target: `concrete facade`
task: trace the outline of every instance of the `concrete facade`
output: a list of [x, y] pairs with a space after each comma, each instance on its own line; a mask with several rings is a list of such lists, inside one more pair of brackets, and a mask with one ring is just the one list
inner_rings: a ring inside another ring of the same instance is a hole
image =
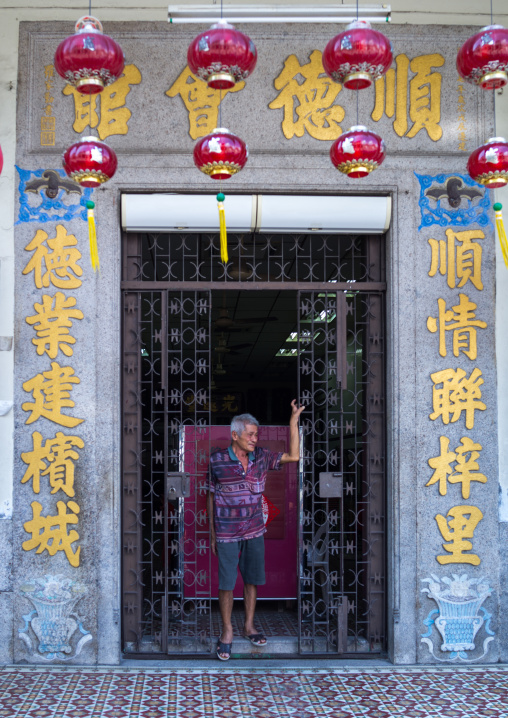
[[[491, 207], [480, 205], [486, 197], [460, 203], [460, 218], [451, 219], [425, 196], [425, 188], [443, 185], [452, 174], [467, 182], [466, 161], [470, 152], [493, 134], [493, 97], [470, 86], [460, 88], [455, 69], [455, 49], [476, 30], [473, 26], [412, 24], [385, 28], [398, 57], [396, 81], [409, 83], [408, 106], [397, 105], [395, 117], [389, 117], [374, 88], [359, 95], [358, 118], [384, 137], [389, 153], [382, 167], [359, 185], [338, 174], [328, 160], [331, 137], [317, 125], [284, 122], [284, 98], [274, 84], [284, 67], [305, 77], [332, 33], [329, 26], [254, 26], [247, 28], [261, 56], [256, 71], [241, 90], [224, 97], [221, 122], [247, 140], [251, 153], [246, 169], [231, 181], [237, 193], [391, 194], [394, 208], [387, 239], [388, 395], [389, 656], [395, 664], [507, 660], [501, 596], [506, 570], [500, 548], [506, 521], [506, 439], [497, 440], [505, 423], [502, 386], [508, 381], [495, 362], [507, 355], [500, 319], [505, 267], [495, 258], [496, 244]], [[33, 627], [23, 631], [23, 618], [33, 609], [29, 596], [54, 590], [75, 603], [78, 615], [66, 661], [87, 664], [116, 664], [120, 657], [120, 440], [120, 276], [121, 260], [120, 195], [124, 191], [193, 192], [212, 194], [217, 190], [192, 165], [193, 132], [198, 132], [179, 92], [178, 79], [185, 70], [187, 45], [202, 28], [169, 26], [164, 22], [108, 22], [105, 28], [124, 48], [129, 73], [124, 102], [105, 117], [105, 106], [79, 108], [57, 74], [51, 80], [51, 109], [55, 122], [55, 144], [41, 146], [41, 119], [45, 102], [45, 73], [58, 42], [72, 31], [70, 23], [46, 21], [20, 24], [15, 156], [12, 141], [2, 135], [5, 163], [0, 189], [6, 197], [11, 193], [1, 270], [15, 281], [1, 283], [6, 296], [1, 335], [14, 336], [14, 353], [0, 352], [6, 378], [4, 399], [14, 401], [14, 411], [0, 419], [5, 424], [2, 496], [5, 518], [0, 523], [3, 572], [0, 587], [5, 605], [2, 636], [12, 636], [2, 653], [6, 662], [65, 660], [36, 649]], [[86, 251], [87, 228], [77, 197], [66, 196], [47, 221], [38, 209], [42, 195], [25, 193], [23, 185], [43, 169], [60, 169], [60, 153], [81, 134], [89, 134], [89, 117], [120, 157], [116, 178], [95, 193], [102, 274], [92, 273]], [[485, 609], [473, 651], [442, 650], [436, 626], [425, 622], [438, 603], [424, 588], [437, 597], [447, 577], [457, 605], [473, 592], [483, 595]], [[79, 438], [73, 493], [52, 492], [44, 478], [36, 494], [33, 478], [21, 483], [37, 431], [44, 442], [60, 431]], [[38, 355], [28, 322], [43, 294], [58, 291], [84, 315], [72, 317], [73, 354]], [[56, 514], [60, 501], [77, 517], [79, 539], [56, 553], [22, 545], [30, 538], [24, 525], [32, 519], [34, 502], [40, 502], [43, 514]], [[448, 451], [458, 453], [464, 437], [480, 445], [477, 471], [486, 476], [486, 484], [473, 480], [468, 497], [462, 484], [446, 484], [446, 495], [439, 492], [428, 463], [444, 452], [441, 436], [449, 440]], [[443, 331], [445, 356], [439, 354], [441, 332], [428, 330], [428, 317], [439, 319], [439, 298], [450, 308], [460, 302], [460, 293], [475, 304], [477, 342], [478, 352], [452, 354], [452, 332]], [[437, 556], [447, 555], [435, 516], [451, 519], [447, 512], [467, 506], [477, 509], [472, 545], [454, 563], [439, 563]], [[32, 402], [53, 362], [69, 369], [71, 405], [64, 405], [58, 422], [21, 405]], [[74, 235], [75, 265], [62, 277], [37, 280], [35, 255], [43, 231], [50, 238]], [[440, 247], [467, 241], [459, 232], [475, 232], [467, 239], [482, 247], [481, 267], [460, 286], [460, 275], [451, 280], [451, 267], [437, 267]], [[469, 411], [445, 417], [432, 393], [441, 381], [460, 381], [461, 373], [477, 390]], [[356, 95], [343, 89], [333, 100], [332, 130], [338, 123], [343, 131], [356, 123]], [[47, 589], [43, 576], [61, 574], [75, 582]], [[429, 88], [429, 114], [418, 115], [425, 93], [418, 95], [420, 84]], [[460, 113], [465, 113], [465, 137], [459, 138]], [[430, 376], [451, 370], [449, 378]], [[472, 554], [482, 561], [477, 566], [470, 562]], [[8, 430], [13, 421], [13, 448]], [[15, 251], [7, 249], [13, 236]], [[454, 582], [453, 575], [469, 577]], [[430, 630], [428, 643], [420, 640]]]

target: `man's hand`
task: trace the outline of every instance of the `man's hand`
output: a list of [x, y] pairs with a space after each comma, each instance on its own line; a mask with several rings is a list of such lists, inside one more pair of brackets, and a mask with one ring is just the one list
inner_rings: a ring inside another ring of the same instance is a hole
[[293, 399], [291, 403], [292, 413], [290, 419], [290, 423], [294, 422], [298, 423], [298, 420], [301, 414], [304, 410], [305, 406], [298, 407], [297, 402], [296, 404], [296, 399]]
[[213, 555], [217, 557], [218, 553], [217, 549], [217, 545], [215, 533], [211, 533], [210, 536], [210, 547]]

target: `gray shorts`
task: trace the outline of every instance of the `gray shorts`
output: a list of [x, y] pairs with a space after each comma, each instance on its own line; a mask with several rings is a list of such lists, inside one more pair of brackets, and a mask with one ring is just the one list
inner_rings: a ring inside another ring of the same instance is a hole
[[232, 591], [236, 585], [238, 567], [245, 584], [265, 585], [264, 535], [246, 540], [231, 542], [217, 542], [219, 569], [219, 589]]

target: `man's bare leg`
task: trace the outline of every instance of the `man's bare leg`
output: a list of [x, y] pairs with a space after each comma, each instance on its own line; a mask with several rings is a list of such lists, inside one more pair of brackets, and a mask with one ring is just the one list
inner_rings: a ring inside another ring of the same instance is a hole
[[[223, 590], [219, 589], [219, 605], [222, 621], [222, 627], [221, 642], [229, 644], [233, 642], [233, 629], [231, 619], [234, 599], [233, 598], [233, 591]], [[220, 653], [222, 657], [226, 658], [226, 654]]]
[[[257, 596], [257, 586], [252, 584], [244, 584], [243, 597], [244, 595], [244, 605], [245, 615], [244, 634], [247, 636], [252, 635], [257, 633], [254, 624], [254, 619]], [[263, 645], [267, 642], [265, 640], [259, 645]]]

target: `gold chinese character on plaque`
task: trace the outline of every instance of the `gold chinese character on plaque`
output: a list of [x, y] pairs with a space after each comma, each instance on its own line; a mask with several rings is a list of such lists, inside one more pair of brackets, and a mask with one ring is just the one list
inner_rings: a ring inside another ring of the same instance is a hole
[[52, 116], [45, 116], [41, 118], [41, 127], [40, 142], [41, 146], [54, 146], [56, 134], [55, 133], [56, 122], [56, 118]]
[[464, 411], [466, 427], [471, 430], [474, 426], [474, 412], [478, 410], [483, 411], [487, 408], [481, 400], [481, 386], [484, 382], [481, 370], [476, 367], [468, 378], [466, 372], [459, 368], [455, 371], [452, 368], [430, 374], [433, 382], [433, 395], [432, 399], [434, 412], [429, 416], [432, 421], [440, 417], [445, 425], [458, 421]]
[[73, 447], [84, 448], [84, 442], [80, 437], [65, 435], [61, 432], [57, 432], [54, 439], [47, 439], [43, 444], [43, 436], [38, 432], [32, 433], [33, 449], [20, 455], [22, 460], [28, 466], [20, 483], [26, 483], [31, 480], [34, 493], [40, 493], [40, 477], [48, 477], [52, 495], [61, 489], [68, 497], [73, 498], [75, 494], [74, 488], [74, 462], [79, 459], [79, 454]]
[[473, 506], [462, 505], [453, 507], [449, 510], [446, 517], [441, 515], [436, 515], [435, 519], [442, 536], [447, 543], [442, 544], [444, 549], [449, 554], [435, 557], [440, 564], [463, 563], [479, 565], [481, 561], [478, 555], [466, 552], [471, 551], [473, 546], [470, 540], [474, 537], [474, 530], [483, 517], [481, 510]]
[[271, 109], [284, 109], [282, 128], [285, 137], [290, 140], [293, 136], [302, 137], [306, 131], [312, 138], [329, 141], [336, 139], [343, 133], [339, 123], [344, 119], [345, 112], [342, 107], [334, 103], [343, 86], [330, 79], [324, 71], [322, 64], [322, 52], [315, 50], [310, 54], [308, 63], [301, 65], [296, 55], [291, 55], [286, 59], [283, 69], [274, 82], [275, 89], [280, 91], [278, 96], [267, 106]]
[[191, 72], [187, 65], [172, 85], [165, 93], [170, 98], [180, 96], [188, 113], [189, 129], [189, 134], [192, 139], [197, 139], [205, 136], [218, 126], [219, 108], [222, 101], [228, 93], [241, 91], [245, 86], [245, 81], [238, 82], [232, 89], [220, 91], [208, 87], [206, 82], [199, 78]]
[[[440, 495], [447, 495], [447, 483], [453, 484], [460, 483], [462, 487], [462, 498], [469, 499], [471, 482], [476, 481], [483, 484], [487, 483], [487, 477], [478, 471], [479, 467], [477, 460], [483, 447], [467, 437], [462, 437], [460, 445], [453, 451], [449, 451], [450, 440], [444, 436], [440, 436], [440, 455], [428, 460], [428, 464], [434, 471], [426, 486], [438, 484]], [[455, 461], [455, 468], [451, 467]]]
[[79, 567], [80, 547], [73, 551], [72, 544], [79, 540], [79, 534], [74, 530], [68, 531], [68, 525], [74, 525], [78, 523], [79, 506], [75, 501], [70, 501], [66, 504], [62, 501], [57, 501], [57, 516], [42, 516], [42, 505], [36, 501], [31, 503], [32, 511], [32, 519], [23, 524], [25, 531], [32, 535], [30, 539], [23, 542], [21, 547], [26, 551], [36, 549], [36, 553], [40, 554], [45, 550], [52, 556], [60, 551], [64, 552], [71, 566]]
[[[485, 238], [485, 234], [480, 230], [471, 230], [455, 232], [451, 229], [446, 229], [447, 240], [437, 240], [433, 238], [428, 240], [431, 247], [431, 267], [428, 273], [429, 277], [434, 277], [439, 270], [440, 274], [447, 277], [447, 283], [450, 288], [462, 288], [469, 280], [477, 290], [484, 290], [481, 276], [482, 246], [473, 240]], [[455, 241], [460, 242], [457, 246]]]
[[41, 373], [23, 383], [23, 389], [28, 393], [32, 392], [34, 401], [22, 403], [22, 409], [31, 413], [25, 423], [30, 424], [42, 417], [66, 427], [73, 427], [85, 421], [62, 413], [63, 408], [74, 408], [75, 402], [70, 399], [71, 385], [80, 383], [80, 379], [74, 375], [73, 367], [62, 367], [56, 362], [51, 362], [51, 369]]
[[45, 231], [39, 229], [29, 244], [25, 247], [25, 251], [34, 251], [33, 255], [22, 272], [24, 276], [34, 271], [35, 286], [39, 289], [52, 285], [61, 289], [74, 289], [81, 286], [81, 280], [77, 278], [81, 276], [83, 271], [78, 262], [82, 255], [79, 250], [74, 247], [78, 242], [74, 235], [68, 234], [63, 225], [56, 225], [56, 237], [49, 239]]
[[[430, 139], [437, 142], [442, 136], [442, 129], [439, 124], [441, 117], [441, 92], [442, 78], [441, 73], [432, 70], [443, 66], [445, 61], [441, 54], [420, 55], [411, 60], [403, 53], [395, 57], [396, 69], [391, 69], [375, 83], [375, 104], [371, 117], [377, 123], [385, 115], [390, 118], [394, 117], [393, 126], [397, 136], [412, 138], [422, 130], [426, 131]], [[413, 124], [409, 129], [408, 117]], [[409, 71], [415, 74], [410, 80]]]
[[72, 325], [72, 319], [83, 319], [83, 314], [80, 309], [75, 309], [76, 301], [75, 297], [67, 297], [61, 292], [57, 292], [54, 297], [47, 295], [43, 295], [41, 304], [35, 302], [34, 307], [36, 314], [30, 317], [26, 317], [26, 322], [34, 327], [37, 336], [31, 341], [36, 347], [37, 355], [47, 354], [51, 359], [55, 359], [59, 350], [68, 357], [74, 353], [70, 345], [75, 344], [76, 339], [70, 335], [69, 330]]
[[487, 327], [486, 322], [476, 319], [475, 311], [478, 306], [469, 300], [466, 294], [459, 293], [459, 303], [447, 311], [445, 299], [438, 298], [438, 317], [427, 317], [427, 328], [432, 333], [439, 332], [439, 354], [443, 357], [447, 356], [446, 339], [446, 332], [451, 332], [453, 337], [453, 356], [458, 357], [460, 352], [464, 353], [469, 359], [473, 360], [477, 358], [477, 328], [483, 329]]
[[75, 132], [81, 134], [88, 127], [96, 129], [101, 140], [113, 135], [126, 135], [128, 131], [128, 122], [132, 115], [126, 104], [127, 97], [131, 90], [131, 86], [141, 83], [141, 74], [139, 70], [133, 63], [125, 66], [122, 76], [104, 89], [100, 94], [90, 95], [84, 95], [80, 93], [71, 85], [67, 84], [63, 90], [63, 95], [73, 96], [75, 108], [75, 118], [73, 128]]

